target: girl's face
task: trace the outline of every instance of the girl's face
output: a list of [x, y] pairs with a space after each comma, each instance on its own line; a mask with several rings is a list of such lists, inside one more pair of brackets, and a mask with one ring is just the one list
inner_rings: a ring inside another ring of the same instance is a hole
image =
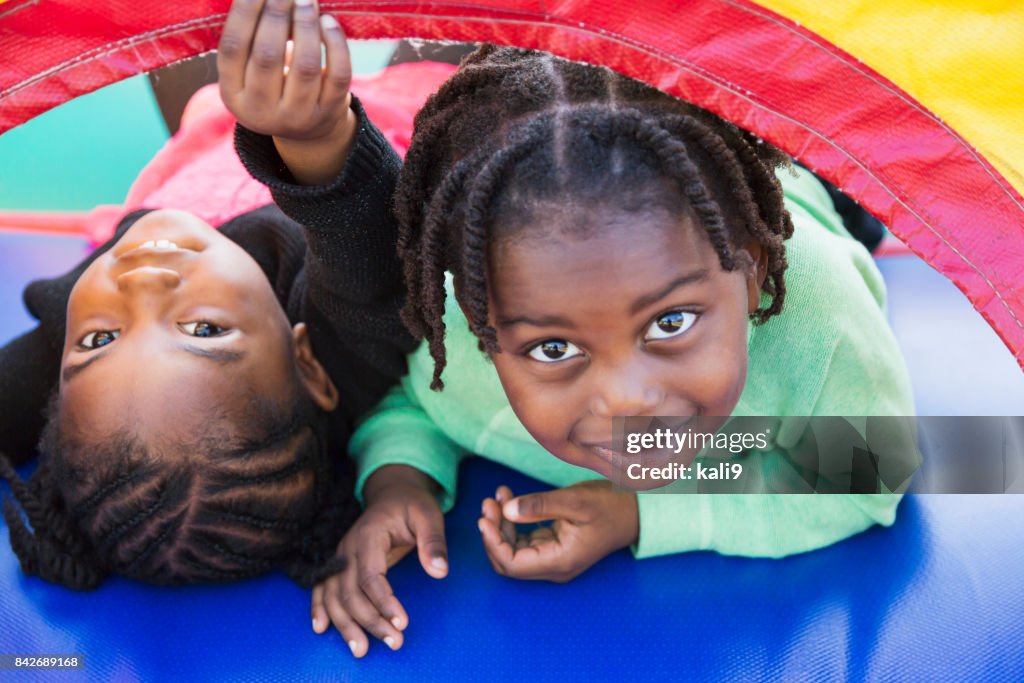
[[178, 211], [158, 210], [144, 216], [125, 232], [118, 242], [84, 271], [70, 294], [60, 383], [61, 413], [94, 434], [116, 433], [128, 423], [152, 436], [174, 443], [203, 432], [203, 424], [244, 410], [249, 392], [272, 397], [294, 396], [296, 388], [296, 351], [311, 356], [303, 326], [292, 328], [261, 268], [243, 249], [193, 215]]
[[751, 246], [752, 265], [729, 272], [722, 270], [717, 253], [694, 218], [661, 210], [635, 212], [611, 209], [594, 213], [582, 238], [558, 229], [556, 218], [547, 226], [526, 225], [509, 239], [497, 240], [490, 255], [490, 318], [502, 351], [492, 358], [513, 410], [532, 436], [556, 457], [637, 489], [664, 486], [664, 480], [637, 480], [625, 476], [627, 465], [639, 459], [614, 450], [612, 418], [636, 416], [720, 416], [716, 429], [735, 408], [746, 380], [748, 315], [757, 309], [762, 278], [757, 275], [760, 248]]

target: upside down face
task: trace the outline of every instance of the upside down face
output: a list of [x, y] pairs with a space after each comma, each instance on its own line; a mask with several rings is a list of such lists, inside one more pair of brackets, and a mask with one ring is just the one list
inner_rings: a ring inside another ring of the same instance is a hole
[[[193, 215], [178, 211], [154, 211], [138, 219], [111, 249], [95, 260], [81, 275], [69, 298], [60, 390], [62, 418], [100, 435], [120, 432], [127, 426], [158, 443], [181, 443], [212, 419], [229, 417], [245, 409], [249, 394], [283, 398], [294, 397], [305, 376], [303, 361], [312, 359], [303, 325], [291, 326], [263, 270], [242, 248]], [[325, 410], [333, 406], [330, 400], [317, 400]]]

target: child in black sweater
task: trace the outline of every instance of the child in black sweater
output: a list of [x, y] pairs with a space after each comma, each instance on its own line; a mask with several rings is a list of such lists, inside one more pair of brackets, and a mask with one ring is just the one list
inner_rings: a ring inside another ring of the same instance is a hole
[[[41, 463], [27, 483], [0, 457], [0, 468], [20, 506], [4, 503], [11, 543], [25, 572], [78, 589], [93, 588], [112, 572], [156, 583], [232, 580], [279, 568], [307, 587], [340, 569], [345, 559], [334, 557], [335, 546], [359, 510], [352, 497], [350, 469], [340, 464], [355, 419], [372, 406], [405, 370], [404, 358], [415, 346], [398, 317], [403, 287], [389, 202], [401, 162], [347, 90], [351, 72], [344, 36], [336, 22], [299, 1], [290, 17], [233, 6], [218, 55], [223, 98], [240, 122], [235, 146], [250, 172], [270, 188], [277, 204], [236, 217], [216, 231], [191, 214], [177, 211], [138, 211], [124, 218], [112, 239], [66, 275], [29, 284], [24, 300], [40, 325], [0, 349], [0, 448], [15, 466], [33, 456], [38, 442]], [[294, 40], [290, 76], [284, 76], [285, 41]], [[320, 41], [326, 45], [327, 64], [321, 75]]]

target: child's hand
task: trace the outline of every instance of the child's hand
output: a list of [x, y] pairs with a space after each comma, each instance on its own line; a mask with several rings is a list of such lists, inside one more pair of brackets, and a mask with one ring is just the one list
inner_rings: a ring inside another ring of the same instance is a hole
[[[636, 495], [629, 491], [615, 491], [609, 481], [585, 481], [569, 487], [515, 498], [507, 487], [502, 486], [497, 490], [495, 499], [485, 499], [478, 524], [489, 559], [497, 573], [516, 578], [566, 582], [574, 578], [606, 555], [637, 541], [639, 529]], [[554, 519], [552, 526], [539, 527], [526, 536], [517, 532], [516, 523], [533, 523]]]
[[[258, 133], [273, 136], [278, 151], [294, 177], [302, 184], [325, 184], [340, 172], [355, 135], [358, 121], [350, 106], [351, 63], [346, 39], [338, 22], [329, 15], [320, 16], [312, 0], [234, 0], [217, 51], [221, 98], [243, 126]], [[326, 67], [321, 67], [321, 42], [326, 46]], [[289, 55], [287, 48], [289, 37], [294, 42]]]
[[367, 507], [339, 544], [338, 552], [350, 559], [347, 569], [313, 588], [312, 615], [314, 632], [322, 633], [327, 629], [329, 618], [341, 634], [356, 657], [366, 655], [369, 645], [364, 629], [383, 641], [393, 650], [400, 648], [409, 619], [386, 578], [386, 572], [412, 549], [417, 547], [420, 562], [426, 572], [434, 578], [445, 578], [448, 568], [443, 516], [432, 490], [437, 486], [428, 476], [408, 466], [392, 465], [381, 468], [370, 477], [365, 486]]

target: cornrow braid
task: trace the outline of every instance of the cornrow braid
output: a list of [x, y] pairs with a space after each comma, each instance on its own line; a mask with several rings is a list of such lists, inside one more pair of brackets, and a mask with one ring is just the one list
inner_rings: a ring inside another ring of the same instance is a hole
[[[3, 512], [9, 531], [11, 545], [25, 573], [39, 576], [45, 580], [81, 590], [93, 589], [100, 583], [107, 572], [97, 557], [89, 551], [87, 541], [76, 528], [57, 497], [45, 500], [38, 495], [38, 490], [53, 490], [48, 485], [52, 480], [49, 468], [44, 463], [38, 467], [30, 483], [23, 481], [14, 470], [6, 456], [0, 455], [0, 474], [10, 485], [15, 500], [4, 499]], [[29, 531], [14, 501], [18, 501], [33, 531]]]
[[[178, 459], [152, 451], [131, 432], [112, 436], [98, 445], [82, 443], [62, 432], [57, 397], [50, 404], [47, 423], [39, 448], [41, 462], [27, 482], [22, 480], [1, 454], [0, 475], [10, 483], [12, 498], [4, 500], [4, 516], [10, 530], [10, 541], [25, 573], [80, 590], [95, 588], [111, 572], [158, 584], [236, 580], [280, 568], [302, 586], [309, 587], [344, 568], [345, 558], [334, 555], [338, 543], [359, 512], [351, 488], [353, 472], [337, 472], [326, 446], [327, 418], [307, 398], [299, 398], [283, 411], [276, 403], [253, 399], [248, 407], [249, 424], [228, 432], [214, 419], [210, 431], [185, 449], [205, 457]], [[235, 431], [249, 436], [240, 440]]]
[[440, 390], [446, 361], [444, 344], [445, 270], [453, 273], [457, 297], [466, 311], [469, 324], [485, 351], [498, 351], [495, 331], [488, 323], [487, 257], [490, 243], [527, 225], [530, 212], [568, 197], [597, 205], [622, 187], [678, 211], [691, 210], [707, 234], [724, 270], [755, 266], [737, 256], [751, 240], [759, 244], [767, 262], [762, 289], [769, 301], [751, 315], [758, 325], [781, 311], [785, 300], [785, 243], [793, 229], [774, 170], [789, 161], [782, 152], [713, 114], [604, 68], [569, 62], [541, 52], [485, 45], [464, 59], [459, 71], [431, 98], [416, 117], [414, 134], [396, 191], [395, 212], [400, 224], [399, 246], [408, 292], [402, 318], [413, 333], [426, 339], [435, 367], [432, 388]]

